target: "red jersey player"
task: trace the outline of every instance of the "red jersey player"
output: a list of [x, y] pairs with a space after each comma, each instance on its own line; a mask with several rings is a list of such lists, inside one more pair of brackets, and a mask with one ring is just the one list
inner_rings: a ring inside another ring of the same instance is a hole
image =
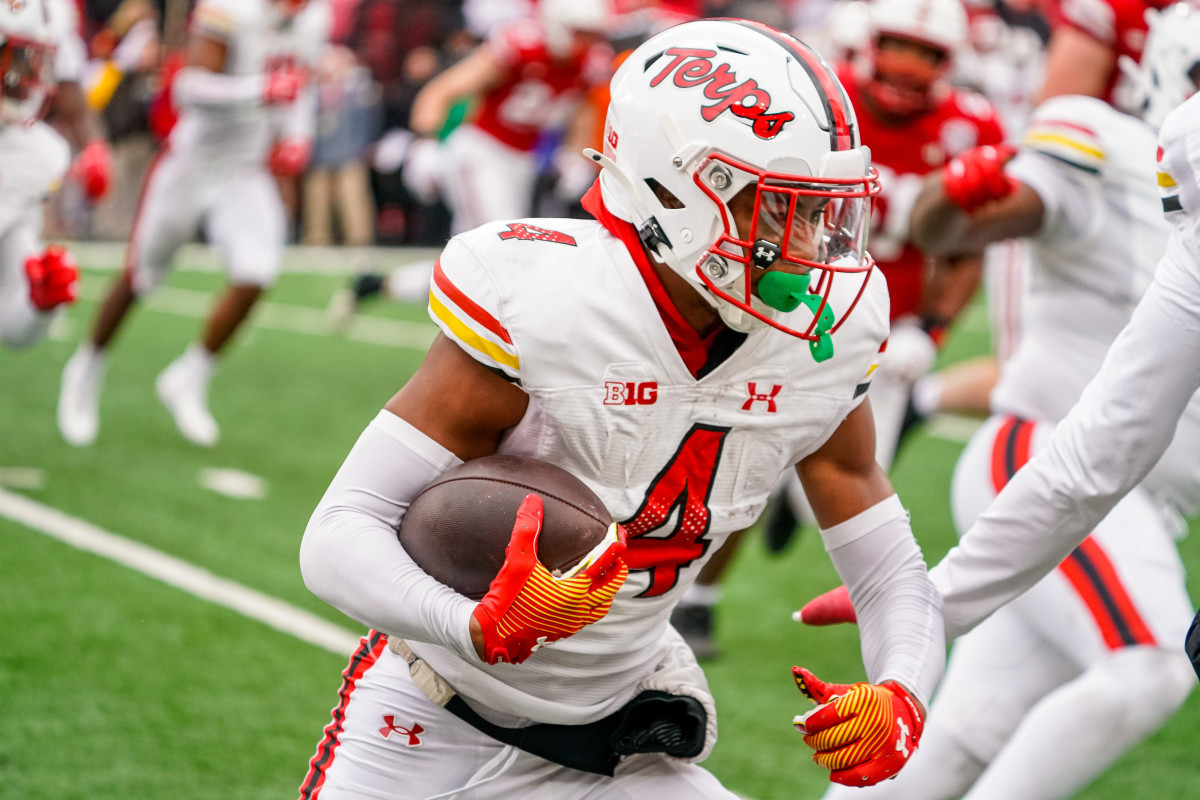
[[980, 258], [974, 257], [932, 267], [933, 261], [908, 240], [908, 215], [923, 176], [975, 146], [999, 144], [1005, 136], [996, 108], [983, 96], [952, 87], [947, 81], [956, 51], [967, 45], [966, 16], [960, 0], [879, 0], [871, 5], [871, 45], [854, 62], [842, 65], [838, 72], [855, 108], [859, 111], [864, 143], [871, 148], [884, 188], [873, 210], [871, 251], [888, 280], [893, 331], [876, 386], [871, 394], [878, 434], [877, 456], [886, 467], [892, 459], [912, 382], [931, 368], [943, 329], [971, 297], [980, 275]]

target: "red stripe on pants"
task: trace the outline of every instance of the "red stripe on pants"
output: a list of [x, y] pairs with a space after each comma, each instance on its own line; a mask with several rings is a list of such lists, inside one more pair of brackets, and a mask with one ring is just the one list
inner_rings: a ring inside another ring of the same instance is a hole
[[360, 678], [376, 661], [387, 644], [386, 636], [371, 630], [361, 641], [359, 648], [354, 652], [346, 669], [343, 673], [343, 681], [338, 693], [339, 700], [332, 712], [332, 720], [324, 729], [323, 736], [309, 765], [309, 770], [300, 788], [300, 800], [316, 800], [324, 783], [327, 771], [333, 760], [343, 726], [347, 706]]
[[[1135, 645], [1155, 645], [1155, 640], [1123, 585], [1110, 559], [1093, 536], [1089, 537], [1058, 566], [1058, 570], [1066, 577], [1089, 610], [1098, 627], [1107, 646], [1111, 649]], [[1033, 423], [1008, 416], [1001, 425], [994, 439], [991, 462], [992, 484], [997, 495], [1030, 457]]]

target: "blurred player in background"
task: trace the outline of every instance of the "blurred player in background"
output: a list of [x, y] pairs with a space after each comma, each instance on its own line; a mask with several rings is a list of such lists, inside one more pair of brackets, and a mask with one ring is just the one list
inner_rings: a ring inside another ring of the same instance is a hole
[[[587, 138], [596, 125], [590, 104], [581, 102], [590, 89], [609, 80], [614, 55], [605, 38], [612, 17], [608, 0], [540, 0], [534, 17], [499, 26], [485, 42], [423, 87], [414, 102], [410, 122], [413, 138], [403, 158], [405, 182], [417, 196], [429, 200], [442, 191], [452, 212], [451, 233], [456, 234], [490, 221], [529, 216], [538, 168], [535, 147], [548, 130], [567, 128], [562, 150], [569, 157], [592, 143]], [[335, 296], [330, 311], [335, 328], [346, 324], [359, 301], [379, 294], [408, 301], [424, 301], [433, 264], [421, 263], [399, 267], [386, 277], [374, 273], [357, 276], [352, 288]], [[472, 102], [469, 121], [459, 125], [439, 144], [438, 137], [454, 105], [466, 98]], [[571, 173], [583, 172], [585, 181], [595, 176], [594, 169], [585, 162]]]
[[89, 445], [99, 431], [99, 400], [110, 342], [137, 298], [155, 289], [166, 278], [178, 249], [195, 238], [202, 223], [225, 263], [230, 286], [209, 317], [198, 341], [158, 376], [155, 389], [185, 437], [198, 445], [213, 446], [220, 432], [207, 407], [207, 390], [218, 357], [263, 291], [278, 276], [286, 229], [276, 176], [295, 176], [303, 170], [311, 150], [315, 100], [307, 75], [326, 41], [329, 22], [328, 5], [318, 0], [203, 0], [193, 12], [186, 65], [173, 80], [173, 102], [183, 111], [165, 146], [148, 172], [122, 272], [112, 284], [93, 321], [91, 332], [64, 368], [58, 408], [58, 424], [63, 437], [73, 445]]
[[54, 34], [47, 23], [42, 0], [27, 0], [21, 4], [0, 3], [0, 185], [4, 186], [0, 194], [0, 343], [9, 348], [27, 347], [41, 340], [61, 308], [76, 299], [78, 271], [69, 253], [59, 246], [44, 247], [41, 240], [44, 202], [66, 173], [70, 157], [69, 145], [48, 125], [40, 120], [53, 90]]
[[[715, 712], [703, 673], [668, 619], [671, 609], [724, 539], [756, 519], [781, 473], [794, 469], [802, 477], [832, 560], [864, 609], [862, 644], [869, 684], [829, 685], [796, 667], [797, 682], [821, 707], [798, 723], [832, 780], [867, 785], [896, 773], [920, 737], [920, 697], [937, 682], [944, 657], [940, 616], [905, 511], [874, 457], [873, 424], [866, 392], [888, 327], [886, 284], [863, 250], [875, 177], [859, 139], [853, 110], [833, 71], [800, 41], [753, 22], [699, 21], [670, 28], [633, 51], [613, 78], [604, 153], [588, 152], [604, 169], [583, 202], [594, 220], [542, 219], [493, 222], [452, 239], [437, 263], [429, 313], [441, 330], [419, 370], [362, 434], [310, 519], [299, 557], [310, 590], [374, 631], [363, 640], [301, 792], [305, 800], [470, 793], [475, 798], [734, 798], [698, 765], [716, 740]], [[412, 499], [442, 471], [493, 452], [520, 454], [556, 463], [589, 484], [625, 528], [628, 577], [614, 595], [597, 596], [604, 586], [527, 582], [513, 561], [478, 604], [424, 574], [400, 545], [395, 529]], [[626, 711], [641, 730], [634, 752], [602, 734], [607, 720]], [[674, 698], [655, 710], [632, 704], [648, 688]], [[460, 694], [477, 717], [473, 723], [447, 705], [446, 691]], [[696, 711], [683, 729], [673, 707]], [[506, 613], [523, 608], [523, 624]]]
[[106, 197], [113, 181], [112, 155], [100, 118], [89, 105], [83, 89], [83, 75], [87, 57], [86, 47], [82, 39], [79, 9], [74, 0], [43, 0], [55, 46], [54, 66], [56, 89], [47, 119], [67, 138], [76, 155], [71, 168], [71, 177], [78, 182], [84, 198], [90, 203], [96, 203]]
[[[945, 678], [936, 697], [920, 755], [898, 780], [862, 796], [930, 800], [945, 798], [1061, 798], [1075, 794], [1125, 752], [1165, 723], [1192, 691], [1196, 682], [1181, 646], [1193, 612], [1174, 538], [1186, 529], [1183, 517], [1200, 509], [1200, 395], [1190, 400], [1168, 452], [1140, 486], [1127, 494], [1053, 573], [956, 641]], [[932, 249], [947, 253], [1013, 234], [1031, 238], [1032, 279], [1026, 332], [993, 395], [994, 415], [970, 440], [956, 467], [952, 495], [956, 528], [965, 533], [1033, 453], [1039, 450], [1100, 368], [1110, 344], [1126, 323], [1164, 253], [1171, 226], [1163, 217], [1154, 174], [1155, 129], [1173, 104], [1196, 89], [1189, 72], [1200, 78], [1200, 12], [1183, 4], [1158, 16], [1146, 45], [1142, 67], [1148, 112], [1145, 121], [1121, 113], [1097, 99], [1074, 96], [1053, 98], [1036, 109], [1016, 160], [1003, 167], [1003, 153], [974, 151], [923, 190], [914, 213], [914, 235]], [[1159, 184], [1166, 187], [1175, 179], [1160, 171]]]
[[[909, 214], [923, 177], [974, 146], [1000, 143], [1005, 135], [994, 106], [982, 96], [949, 85], [956, 56], [967, 44], [966, 15], [960, 0], [875, 0], [868, 8], [869, 37], [854, 63], [841, 63], [836, 69], [857, 113], [864, 144], [869, 147], [881, 177], [882, 192], [873, 205], [871, 251], [887, 280], [891, 306], [891, 334], [872, 386], [871, 406], [875, 421], [877, 461], [886, 469], [892, 464], [913, 383], [930, 370], [948, 325], [969, 301], [979, 282], [981, 259], [979, 253], [962, 253], [936, 260], [908, 240]], [[673, 620], [702, 658], [714, 656], [713, 607], [720, 597], [718, 582], [737, 544], [716, 557], [677, 610]], [[784, 550], [801, 521], [813, 521], [799, 483], [789, 477], [770, 507], [765, 524], [769, 550]]]
[[[1173, 0], [1063, 0], [1045, 5], [1052, 28], [1040, 86], [1034, 96], [1035, 104], [1058, 95], [1080, 95], [1097, 97], [1124, 111], [1138, 113], [1136, 91], [1132, 91], [1118, 66], [1123, 57], [1138, 61], [1147, 33], [1146, 11], [1169, 6]], [[1008, 358], [1020, 342], [1022, 322], [1021, 298], [1028, 283], [1028, 255], [1018, 243], [1011, 242], [990, 251], [985, 276], [995, 355], [970, 359], [923, 378], [914, 389], [914, 413], [923, 418], [940, 411], [986, 415], [990, 412], [990, 395]]]

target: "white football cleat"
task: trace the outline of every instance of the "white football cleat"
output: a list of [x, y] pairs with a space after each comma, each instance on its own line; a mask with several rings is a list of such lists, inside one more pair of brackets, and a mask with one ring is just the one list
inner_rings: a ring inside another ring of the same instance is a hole
[[106, 370], [106, 360], [103, 354], [85, 343], [73, 354], [64, 367], [57, 410], [57, 424], [65, 441], [74, 446], [89, 446], [97, 439], [99, 424], [99, 396]]
[[194, 370], [181, 358], [171, 363], [156, 379], [156, 391], [160, 399], [172, 415], [179, 431], [186, 439], [200, 446], [213, 447], [219, 438], [219, 427], [207, 408], [207, 395], [208, 381]]

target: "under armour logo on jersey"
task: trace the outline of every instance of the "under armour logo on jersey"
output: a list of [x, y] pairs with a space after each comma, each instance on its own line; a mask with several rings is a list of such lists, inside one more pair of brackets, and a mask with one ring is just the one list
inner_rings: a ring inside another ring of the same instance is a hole
[[906, 724], [901, 718], [897, 717], [897, 724], [900, 734], [895, 746], [895, 750], [900, 753], [906, 758], [911, 754], [907, 744], [907, 739], [909, 734], [909, 730]]
[[650, 87], [657, 87], [674, 71], [673, 84], [680, 88], [704, 86], [703, 95], [716, 103], [701, 108], [701, 117], [710, 123], [727, 110], [751, 127], [755, 135], [762, 139], [772, 139], [781, 132], [785, 124], [795, 118], [794, 112], [785, 111], [768, 114], [772, 98], [752, 77], [739, 83], [728, 63], [714, 65], [711, 59], [717, 55], [717, 50], [673, 47], [666, 50], [665, 54], [674, 58], [650, 82]]
[[755, 404], [761, 402], [766, 404], [766, 413], [776, 413], [778, 409], [775, 398], [779, 395], [783, 387], [777, 384], [773, 384], [768, 392], [760, 391], [757, 382], [749, 382], [747, 385], [748, 398], [741, 407], [741, 411], [750, 411], [754, 408]]
[[498, 233], [502, 240], [542, 241], [577, 246], [575, 238], [562, 232], [522, 223], [508, 223], [509, 230]]
[[406, 728], [395, 724], [395, 715], [386, 715], [383, 717], [384, 727], [379, 728], [379, 733], [385, 740], [389, 740], [393, 733], [399, 734], [407, 737], [406, 746], [411, 747], [421, 746], [419, 735], [426, 731], [419, 723], [414, 723], [411, 728]]

